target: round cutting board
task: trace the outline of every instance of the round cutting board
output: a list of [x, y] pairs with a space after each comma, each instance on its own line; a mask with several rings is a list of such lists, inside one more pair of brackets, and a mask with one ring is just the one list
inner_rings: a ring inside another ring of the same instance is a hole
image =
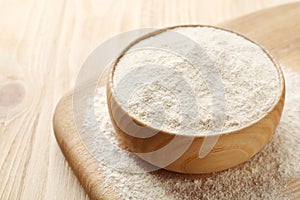
[[[260, 44], [272, 54], [279, 64], [290, 67], [294, 70], [300, 73], [300, 3], [296, 3], [272, 8], [253, 13], [218, 25], [218, 26], [241, 33]], [[66, 159], [85, 190], [92, 199], [118, 199], [117, 195], [113, 191], [111, 186], [104, 186], [104, 177], [98, 169], [99, 165], [98, 161], [88, 152], [82, 143], [76, 129], [73, 116], [72, 101], [73, 92], [69, 91], [60, 101], [56, 109], [53, 121], [54, 132], [58, 143]], [[295, 198], [300, 198], [300, 178], [296, 177], [290, 181], [290, 186], [287, 190], [292, 193]]]

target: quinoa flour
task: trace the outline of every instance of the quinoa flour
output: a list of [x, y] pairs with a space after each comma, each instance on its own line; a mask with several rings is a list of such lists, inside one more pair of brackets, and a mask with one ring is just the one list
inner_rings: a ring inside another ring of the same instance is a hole
[[[293, 188], [298, 190], [299, 196], [300, 182], [300, 132], [300, 97], [299, 93], [300, 89], [300, 75], [288, 68], [284, 68], [284, 72], [286, 80], [286, 101], [282, 117], [275, 134], [269, 144], [260, 152], [247, 162], [231, 169], [206, 175], [186, 175], [169, 172], [163, 170], [147, 173], [137, 174], [119, 171], [104, 165], [102, 161], [116, 155], [107, 155], [107, 158], [99, 156], [104, 149], [114, 148], [113, 145], [108, 146], [104, 146], [96, 142], [101, 137], [105, 137], [109, 139], [112, 144], [117, 144], [115, 137], [115, 132], [108, 113], [106, 101], [105, 88], [98, 88], [94, 101], [96, 117], [103, 135], [99, 134], [95, 130], [95, 134], [90, 136], [93, 144], [91, 153], [99, 160], [99, 173], [104, 174], [105, 182], [99, 184], [105, 184], [106, 187], [112, 187], [112, 190], [122, 199], [225, 199], [292, 199], [293, 195], [288, 186], [291, 179], [298, 178], [298, 181], [293, 182]], [[123, 154], [118, 159], [118, 165], [121, 165], [131, 158]], [[97, 129], [99, 127], [90, 127], [88, 116], [84, 123], [88, 128]]]
[[[180, 27], [163, 32], [143, 40], [137, 43], [127, 50], [125, 54], [120, 58], [116, 66], [113, 79], [113, 86], [121, 85], [122, 89], [116, 89], [116, 95], [126, 110], [136, 118], [149, 125], [179, 134], [208, 134], [214, 127], [213, 116], [223, 120], [222, 127], [223, 132], [235, 130], [248, 124], [260, 118], [274, 105], [274, 101], [278, 99], [281, 91], [281, 82], [277, 71], [272, 61], [268, 56], [259, 46], [237, 34], [210, 27]], [[211, 87], [223, 91], [224, 96], [218, 96], [213, 102]], [[150, 66], [142, 70], [141, 66], [151, 65], [157, 64], [159, 69], [155, 72]], [[191, 98], [186, 91], [189, 86], [194, 93]], [[220, 79], [209, 77], [209, 73], [218, 74]], [[159, 84], [170, 85], [170, 88], [166, 88]], [[178, 77], [182, 77], [184, 81], [180, 81]], [[140, 78], [142, 82], [135, 81]], [[129, 99], [127, 95], [132, 92]], [[124, 81], [124, 77], [129, 80]], [[127, 77], [132, 72], [131, 76]]]

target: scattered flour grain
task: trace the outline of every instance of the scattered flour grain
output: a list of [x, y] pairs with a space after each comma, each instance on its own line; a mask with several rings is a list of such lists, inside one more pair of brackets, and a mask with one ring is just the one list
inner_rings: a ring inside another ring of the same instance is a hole
[[[108, 159], [113, 155], [106, 155], [109, 157], [97, 157], [97, 155], [102, 155], [103, 148], [111, 149], [111, 146], [104, 146], [97, 143], [97, 132], [90, 138], [95, 142], [92, 153], [99, 161], [99, 173], [105, 174], [105, 186], [112, 186], [115, 193], [122, 199], [129, 199], [138, 200], [145, 199], [149, 200], [166, 199], [231, 199], [235, 200], [242, 199], [268, 199], [272, 200], [291, 199], [291, 195], [286, 195], [284, 190], [286, 190], [288, 181], [292, 178], [296, 178], [300, 181], [300, 102], [300, 76], [296, 73], [286, 67], [284, 70], [286, 81], [286, 102], [283, 114], [279, 125], [274, 136], [269, 144], [249, 161], [237, 167], [220, 172], [201, 176], [193, 176], [178, 174], [161, 170], [153, 172], [140, 174], [129, 173], [115, 170], [102, 164], [101, 160]], [[95, 98], [95, 110], [99, 124], [104, 134], [112, 143], [116, 144], [115, 133], [113, 126], [111, 124], [107, 108], [105, 90], [104, 88], [99, 88]], [[123, 155], [119, 164], [120, 165], [130, 158]]]

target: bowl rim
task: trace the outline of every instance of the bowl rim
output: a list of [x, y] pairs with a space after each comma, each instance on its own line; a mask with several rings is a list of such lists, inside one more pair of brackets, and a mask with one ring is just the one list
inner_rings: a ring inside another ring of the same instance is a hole
[[[187, 24], [183, 25], [179, 25], [162, 28], [148, 33], [136, 39], [129, 43], [127, 47], [121, 51], [121, 52], [117, 57], [112, 63], [108, 78], [106, 90], [110, 90], [110, 97], [107, 94], [107, 98], [113, 98], [121, 109], [137, 124], [141, 126], [150, 128], [153, 130], [157, 131], [157, 133], [164, 134], [171, 136], [181, 136], [197, 138], [212, 137], [224, 135], [234, 134], [238, 134], [243, 130], [247, 129], [258, 123], [269, 115], [278, 105], [283, 97], [283, 105], [284, 107], [285, 89], [285, 80], [283, 72], [280, 66], [271, 55], [263, 46], [243, 35], [232, 30], [216, 26], [211, 25], [193, 24]], [[184, 134], [163, 129], [159, 129], [155, 127], [148, 125], [135, 117], [125, 109], [123, 105], [119, 100], [116, 94], [113, 82], [114, 74], [116, 68], [120, 60], [126, 53], [129, 49], [141, 41], [172, 29], [181, 28], [186, 28], [192, 28], [197, 27], [206, 28], [204, 27], [216, 29], [231, 33], [241, 37], [257, 46], [266, 54], [273, 64], [276, 69], [280, 82], [280, 93], [274, 101], [273, 105], [261, 116], [258, 119], [254, 120], [247, 124], [239, 128], [231, 130], [225, 131], [208, 133], [204, 134], [205, 133], [189, 134]], [[110, 105], [107, 105], [108, 109], [112, 109]]]

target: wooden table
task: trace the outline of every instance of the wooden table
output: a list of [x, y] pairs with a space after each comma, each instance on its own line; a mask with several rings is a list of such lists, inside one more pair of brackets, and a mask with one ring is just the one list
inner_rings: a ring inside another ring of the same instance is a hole
[[264, 8], [295, 1], [291, 0], [254, 0], [250, 1], [236, 0], [213, 0], [209, 1], [201, 0], [188, 1], [136, 0], [125, 1], [89, 0], [76, 1], [58, 0], [16, 0], [8, 1], [0, 0], [0, 151], [0, 199], [89, 199], [85, 193], [64, 158], [56, 142], [52, 128], [52, 118], [55, 106], [61, 96], [67, 91], [73, 87], [76, 76], [84, 60], [93, 49], [106, 39], [121, 32], [144, 27], [161, 27], [179, 24], [213, 24]]

